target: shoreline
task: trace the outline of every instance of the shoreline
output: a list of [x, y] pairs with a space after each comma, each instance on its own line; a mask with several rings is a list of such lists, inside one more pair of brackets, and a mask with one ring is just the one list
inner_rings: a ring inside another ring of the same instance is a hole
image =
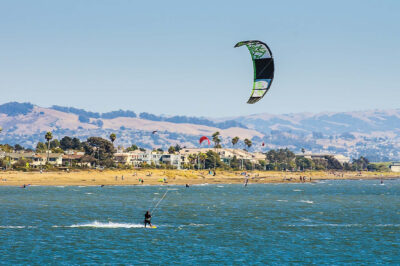
[[[30, 172], [8, 171], [0, 172], [0, 186], [19, 186], [28, 185], [51, 186], [99, 186], [103, 185], [107, 186], [114, 185], [124, 186], [133, 185], [181, 185], [220, 184], [243, 184], [246, 177], [240, 173], [243, 171], [218, 171], [215, 176], [208, 174], [208, 171], [202, 170], [198, 171], [194, 170], [174, 170], [152, 169], [141, 169], [139, 170], [75, 170], [68, 172]], [[377, 180], [400, 179], [400, 173], [388, 172], [336, 172], [320, 171], [298, 172], [264, 171], [248, 171], [249, 176], [249, 184], [286, 183], [307, 183], [315, 181], [332, 180]], [[305, 177], [305, 182], [301, 182], [300, 176]], [[140, 178], [144, 180], [143, 184], [139, 182]]]

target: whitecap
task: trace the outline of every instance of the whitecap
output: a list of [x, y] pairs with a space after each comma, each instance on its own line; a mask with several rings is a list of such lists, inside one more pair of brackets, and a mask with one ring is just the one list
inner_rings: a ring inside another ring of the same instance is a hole
[[217, 185], [219, 186], [216, 187], [223, 188], [224, 186]]
[[299, 189], [295, 189], [292, 191], [299, 192], [304, 191]]
[[190, 223], [189, 226], [199, 227], [212, 225], [214, 224], [202, 224]]
[[183, 225], [178, 226], [178, 228], [187, 227], [197, 227], [210, 226], [215, 224], [203, 224], [189, 223], [191, 224]]
[[314, 202], [309, 200], [299, 200], [301, 201], [297, 201], [299, 202], [311, 204], [315, 203]]
[[380, 227], [400, 227], [400, 224], [378, 224], [375, 226]]
[[277, 200], [275, 201], [282, 202], [288, 202], [288, 200]]
[[0, 228], [7, 229], [19, 229], [26, 228], [26, 226], [0, 226]]
[[84, 194], [90, 195], [94, 194], [92, 193], [88, 192]]
[[287, 226], [294, 227], [357, 227], [364, 226], [361, 224], [296, 224], [291, 224]]

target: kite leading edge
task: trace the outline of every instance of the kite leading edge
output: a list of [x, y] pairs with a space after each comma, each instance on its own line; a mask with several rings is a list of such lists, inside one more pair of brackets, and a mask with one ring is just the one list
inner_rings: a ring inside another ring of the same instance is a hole
[[247, 46], [252, 58], [253, 64], [254, 76], [254, 80], [252, 92], [250, 97], [247, 103], [252, 105], [262, 99], [269, 89], [272, 83], [274, 76], [274, 60], [270, 48], [264, 43], [260, 41], [256, 40], [251, 40], [249, 41], [243, 41], [238, 43], [233, 47], [240, 47], [244, 45]]

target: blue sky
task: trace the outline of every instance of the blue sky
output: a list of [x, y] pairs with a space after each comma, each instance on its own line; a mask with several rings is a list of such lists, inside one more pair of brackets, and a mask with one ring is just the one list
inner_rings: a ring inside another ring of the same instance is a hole
[[[0, 103], [11, 101], [27, 101], [43, 106], [59, 105], [76, 107], [99, 112], [123, 109], [160, 114], [222, 117], [260, 113], [285, 113], [400, 108], [400, 1], [171, 1], [11, 1], [0, 1]], [[263, 100], [253, 105], [246, 104], [252, 85], [252, 63], [246, 47], [232, 48], [237, 41], [259, 39], [269, 44], [275, 57], [276, 66], [275, 79], [271, 89]]]

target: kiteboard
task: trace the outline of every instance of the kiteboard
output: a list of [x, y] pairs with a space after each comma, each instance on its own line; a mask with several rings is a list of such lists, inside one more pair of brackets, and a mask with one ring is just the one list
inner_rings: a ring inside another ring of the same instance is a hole
[[154, 226], [145, 227], [147, 228], [154, 229], [158, 228], [157, 227], [153, 225]]

